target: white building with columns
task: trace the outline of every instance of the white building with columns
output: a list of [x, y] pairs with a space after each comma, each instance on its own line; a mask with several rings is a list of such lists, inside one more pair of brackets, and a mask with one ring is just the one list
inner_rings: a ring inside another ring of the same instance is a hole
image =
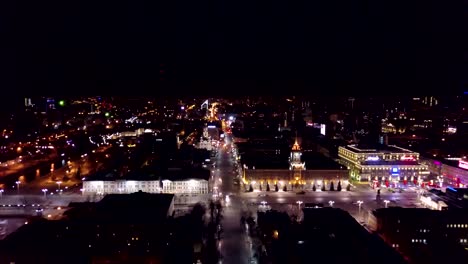
[[194, 171], [178, 169], [170, 169], [166, 175], [146, 177], [146, 176], [118, 178], [112, 176], [85, 180], [83, 183], [83, 187], [82, 191], [83, 195], [101, 195], [117, 193], [132, 193], [140, 191], [148, 193], [160, 193], [183, 194], [199, 195], [204, 194], [210, 194], [210, 189], [209, 182], [210, 170], [198, 169]]

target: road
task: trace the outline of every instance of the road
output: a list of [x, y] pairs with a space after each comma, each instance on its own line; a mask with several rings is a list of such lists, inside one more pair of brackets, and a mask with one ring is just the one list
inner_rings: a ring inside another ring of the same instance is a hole
[[[259, 209], [264, 201], [270, 208], [283, 211], [292, 211], [297, 210], [299, 205], [303, 206], [307, 203], [323, 204], [325, 206], [330, 206], [330, 200], [333, 206], [347, 211], [359, 221], [366, 221], [367, 217], [367, 212], [379, 208], [385, 207], [385, 200], [389, 201], [387, 206], [414, 207], [419, 207], [418, 196], [415, 190], [407, 190], [401, 193], [392, 193], [382, 189], [379, 201], [377, 200], [376, 191], [366, 185], [362, 185], [352, 191], [344, 191], [339, 192], [335, 191], [315, 191], [308, 191], [304, 194], [298, 194], [295, 192], [285, 192], [281, 191], [277, 192], [269, 191], [271, 192], [250, 192], [242, 193], [242, 198], [248, 205], [251, 210]], [[357, 201], [363, 201], [360, 211]]]
[[4, 176], [19, 172], [26, 169], [37, 165], [45, 161], [52, 160], [57, 157], [57, 153], [54, 151], [46, 156], [38, 158], [33, 158], [28, 160], [24, 160], [20, 162], [17, 160], [6, 162], [3, 163], [0, 167], [0, 176]]
[[[75, 178], [78, 168], [80, 168], [80, 177], [84, 177], [93, 171], [98, 167], [102, 165], [102, 162], [98, 162], [95, 158], [91, 158], [87, 155], [83, 155], [80, 159], [70, 161], [63, 167], [59, 168], [48, 174], [37, 178], [30, 182], [22, 182], [18, 193], [17, 186], [6, 186], [4, 191], [6, 195], [11, 194], [43, 194], [42, 189], [48, 189], [47, 194], [57, 193], [59, 186], [56, 182], [61, 181], [60, 188], [63, 191], [79, 193], [81, 186], [81, 179]], [[104, 155], [109, 150], [109, 146], [104, 146], [92, 151], [98, 155]], [[64, 180], [66, 175], [69, 179]]]
[[247, 209], [240, 196], [238, 188], [232, 183], [236, 175], [234, 168], [234, 160], [230, 151], [231, 138], [225, 137], [226, 147], [221, 144], [217, 155], [213, 176], [215, 189], [222, 194], [222, 198], [228, 196], [226, 200], [221, 224], [224, 230], [223, 235], [219, 243], [219, 250], [222, 257], [220, 263], [227, 264], [237, 264], [256, 263], [251, 261], [252, 252], [251, 248], [252, 242], [244, 229], [240, 226], [240, 219], [243, 211]]

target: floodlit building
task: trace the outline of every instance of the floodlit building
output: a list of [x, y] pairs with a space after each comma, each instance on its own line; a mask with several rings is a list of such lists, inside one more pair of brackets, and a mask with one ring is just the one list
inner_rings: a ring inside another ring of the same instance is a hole
[[104, 177], [86, 180], [83, 183], [83, 195], [90, 195], [121, 194], [138, 192], [155, 193], [184, 194], [191, 194], [195, 195], [202, 194], [207, 194], [210, 192], [209, 185], [209, 170], [201, 170], [192, 171], [180, 169], [169, 169], [165, 175], [157, 176], [129, 176], [124, 178], [108, 177]]
[[[349, 174], [345, 167], [338, 164], [332, 160], [318, 153], [312, 152], [307, 152], [303, 153], [300, 146], [296, 140], [290, 151], [289, 159], [285, 163], [265, 164], [268, 162], [257, 163], [258, 167], [254, 165], [250, 167], [245, 164], [243, 166], [243, 179], [244, 185], [248, 188], [252, 187], [253, 190], [273, 190], [277, 189], [286, 190], [313, 190], [314, 187], [319, 190], [323, 187], [328, 190], [333, 185], [335, 189], [339, 184], [344, 189], [348, 184]], [[279, 149], [275, 151], [280, 154], [281, 150]]]
[[456, 159], [445, 159], [441, 161], [439, 160], [430, 159], [426, 158], [427, 159], [422, 160], [422, 163], [427, 165], [430, 172], [437, 176], [441, 176], [443, 180], [444, 186], [446, 185], [459, 188], [458, 187], [462, 188], [468, 186], [468, 161], [462, 158]]
[[340, 146], [338, 150], [338, 155], [342, 164], [348, 167], [350, 171], [350, 176], [356, 180], [373, 182], [378, 185], [382, 182], [393, 183], [403, 181], [417, 182], [429, 174], [428, 166], [420, 163], [418, 153], [393, 145], [364, 146], [358, 145], [350, 145], [346, 146]]

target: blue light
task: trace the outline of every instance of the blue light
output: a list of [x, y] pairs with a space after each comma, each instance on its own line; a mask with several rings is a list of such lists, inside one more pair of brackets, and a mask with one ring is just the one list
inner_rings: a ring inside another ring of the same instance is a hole
[[452, 191], [457, 192], [457, 190], [451, 187], [447, 187], [447, 189], [450, 189]]
[[392, 172], [397, 173], [398, 172], [398, 168], [392, 168]]

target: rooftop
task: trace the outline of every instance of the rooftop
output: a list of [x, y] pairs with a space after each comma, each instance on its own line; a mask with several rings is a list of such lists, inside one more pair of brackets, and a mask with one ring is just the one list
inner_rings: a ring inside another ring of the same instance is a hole
[[194, 168], [190, 167], [159, 169], [149, 167], [145, 167], [140, 169], [132, 171], [121, 177], [116, 173], [112, 171], [108, 172], [103, 172], [96, 174], [92, 177], [88, 177], [85, 181], [104, 181], [127, 180], [169, 180], [174, 181], [178, 180], [199, 179], [208, 180], [210, 176], [210, 172], [208, 169], [195, 167]]
[[[0, 242], [0, 263], [77, 263], [121, 263], [123, 253], [127, 258], [140, 257], [140, 260], [127, 261], [131, 263], [143, 263], [141, 258], [159, 258], [171, 250], [167, 245], [171, 230], [172, 220], [168, 215], [171, 211], [173, 195], [169, 194], [151, 194], [138, 192], [140, 193], [108, 195], [98, 203], [87, 202], [70, 204], [72, 208], [65, 213], [67, 217], [61, 220], [48, 220], [42, 219], [31, 221]], [[102, 256], [106, 261], [95, 261]], [[181, 249], [177, 247], [179, 253]]]
[[[325, 208], [310, 208], [303, 209], [304, 216], [302, 240], [304, 241], [301, 252], [304, 257], [312, 255], [321, 255], [324, 263], [341, 263], [345, 262], [354, 263], [377, 263], [400, 264], [407, 263], [398, 253], [375, 234], [371, 234], [366, 230], [347, 212], [336, 208], [325, 207]], [[340, 254], [333, 254], [333, 252], [340, 252]]]
[[344, 147], [350, 151], [357, 153], [409, 153], [407, 154], [413, 153], [415, 153], [411, 151], [394, 145], [382, 145], [384, 144], [368, 145], [359, 144], [357, 145], [348, 145]]
[[64, 214], [71, 220], [84, 220], [82, 219], [92, 220], [95, 222], [106, 222], [147, 223], [151, 222], [153, 223], [164, 222], [167, 216], [171, 214], [170, 209], [174, 196], [173, 194], [155, 194], [145, 193], [140, 191], [132, 194], [108, 194], [100, 201], [96, 203], [71, 203], [69, 207], [73, 207]]
[[332, 159], [327, 157], [320, 153], [316, 152], [304, 152], [301, 159], [305, 162], [306, 169], [309, 170], [339, 170], [341, 169], [346, 170], [347, 168], [339, 164]]

